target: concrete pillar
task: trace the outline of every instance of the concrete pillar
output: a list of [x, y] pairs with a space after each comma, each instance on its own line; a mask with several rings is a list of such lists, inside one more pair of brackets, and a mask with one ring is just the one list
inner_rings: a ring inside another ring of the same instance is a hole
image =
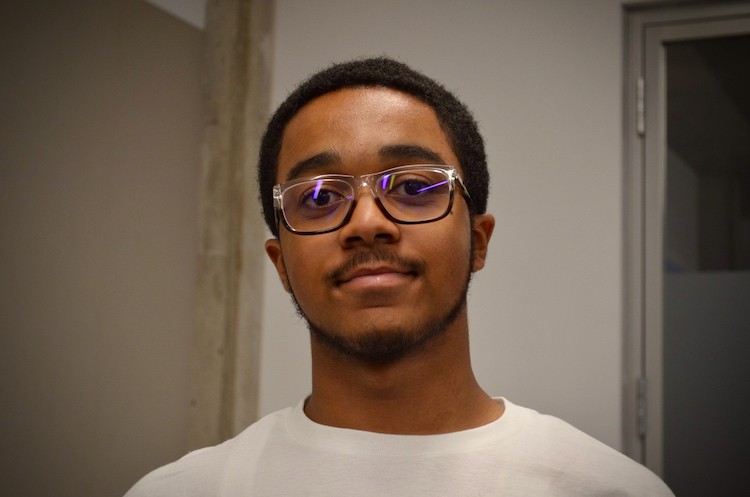
[[208, 0], [206, 9], [206, 51], [204, 93], [205, 137], [201, 173], [198, 266], [198, 302], [192, 360], [193, 368], [189, 445], [195, 448], [217, 443], [237, 433], [256, 419], [259, 365], [259, 348], [262, 304], [263, 242], [266, 236], [257, 199], [255, 168], [259, 141], [267, 118], [269, 102], [270, 52], [273, 2], [262, 0]]

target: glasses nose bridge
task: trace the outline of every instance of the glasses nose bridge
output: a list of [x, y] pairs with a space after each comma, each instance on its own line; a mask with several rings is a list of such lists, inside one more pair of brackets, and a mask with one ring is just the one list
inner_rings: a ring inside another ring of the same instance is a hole
[[351, 183], [354, 189], [355, 197], [358, 196], [358, 192], [363, 188], [367, 188], [374, 198], [378, 198], [376, 180], [379, 179], [380, 174], [367, 174], [365, 175], [357, 176], [352, 178]]
[[377, 182], [382, 179], [383, 173], [371, 173], [363, 175], [351, 177], [349, 181], [353, 189], [353, 196], [352, 200], [356, 200], [350, 204], [349, 218], [351, 217], [357, 207], [357, 200], [361, 200], [360, 195], [362, 189], [369, 191], [371, 195], [371, 199], [375, 204], [377, 208], [386, 218], [391, 219], [391, 215], [387, 211], [382, 199], [377, 192], [379, 191]]

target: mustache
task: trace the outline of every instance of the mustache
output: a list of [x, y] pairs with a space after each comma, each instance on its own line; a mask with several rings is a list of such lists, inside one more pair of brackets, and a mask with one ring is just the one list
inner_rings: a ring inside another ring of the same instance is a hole
[[329, 285], [334, 286], [343, 278], [345, 274], [356, 269], [360, 265], [380, 263], [385, 263], [406, 271], [411, 273], [420, 274], [426, 272], [426, 263], [419, 259], [402, 257], [390, 251], [382, 249], [376, 249], [357, 252], [348, 260], [335, 268], [325, 275], [325, 280]]

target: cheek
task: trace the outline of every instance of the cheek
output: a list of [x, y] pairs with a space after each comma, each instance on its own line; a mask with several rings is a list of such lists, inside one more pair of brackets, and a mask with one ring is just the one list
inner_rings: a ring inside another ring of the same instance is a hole
[[444, 232], [439, 236], [435, 236], [424, 246], [431, 248], [432, 257], [429, 263], [433, 272], [437, 273], [442, 278], [449, 278], [453, 280], [465, 278], [468, 271], [471, 260], [471, 234], [463, 225], [459, 225], [452, 228], [450, 236], [445, 236]]
[[446, 258], [441, 262], [453, 280], [460, 280], [463, 282], [470, 270], [471, 258], [471, 252], [468, 241], [467, 239], [466, 244], [452, 246], [452, 252], [449, 258], [446, 252]]
[[293, 242], [302, 242], [306, 241], [305, 237], [299, 237], [302, 239], [289, 243], [285, 244], [283, 249], [286, 275], [288, 283], [298, 299], [302, 299], [311, 294], [321, 293], [323, 282], [324, 266], [325, 260], [317, 255], [326, 253], [322, 248], [309, 246]]

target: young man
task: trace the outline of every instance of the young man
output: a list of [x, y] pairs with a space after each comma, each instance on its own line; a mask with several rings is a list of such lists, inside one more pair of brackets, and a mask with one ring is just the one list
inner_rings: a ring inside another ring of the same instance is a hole
[[603, 495], [672, 496], [666, 485], [646, 469], [560, 420], [487, 395], [476, 382], [470, 363], [466, 297], [471, 274], [483, 268], [495, 221], [487, 212], [488, 176], [483, 140], [469, 111], [445, 88], [398, 62], [380, 58], [335, 65], [317, 74], [298, 87], [273, 115], [262, 144], [259, 165], [260, 194], [268, 226], [275, 238], [266, 241], [266, 250], [311, 333], [313, 392], [296, 406], [269, 415], [224, 444], [194, 452], [146, 476], [127, 496], [432, 496]]

